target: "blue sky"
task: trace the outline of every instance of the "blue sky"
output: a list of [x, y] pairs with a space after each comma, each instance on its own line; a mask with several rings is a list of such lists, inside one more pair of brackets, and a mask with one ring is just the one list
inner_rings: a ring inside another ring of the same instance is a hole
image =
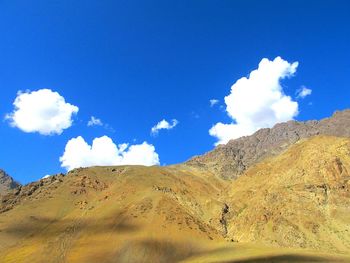
[[[335, 110], [349, 108], [350, 60], [349, 46], [350, 36], [350, 1], [185, 1], [46, 1], [0, 1], [0, 113], [3, 120], [0, 124], [0, 166], [16, 179], [23, 183], [39, 179], [44, 175], [65, 171], [59, 160], [69, 139], [82, 136], [89, 145], [93, 139], [106, 135], [116, 143], [141, 144], [145, 141], [154, 147], [162, 165], [177, 163], [212, 149], [217, 139], [209, 134], [209, 129], [218, 122], [229, 123], [233, 121], [225, 110], [224, 97], [229, 95], [231, 86], [238, 80], [258, 68], [259, 63], [264, 57], [272, 61], [279, 56], [290, 63], [300, 62], [294, 75], [281, 81], [283, 93], [298, 103], [299, 114], [293, 117], [298, 120], [319, 119], [331, 115]], [[10, 125], [5, 115], [14, 111], [13, 103], [19, 90], [37, 91], [45, 88], [57, 92], [69, 103], [78, 107], [80, 112], [72, 116], [73, 124], [59, 135], [42, 135], [37, 132], [28, 133]], [[162, 130], [155, 136], [150, 133], [152, 127], [163, 119], [170, 121], [175, 118], [179, 123], [172, 129]], [[303, 86], [312, 89], [312, 94], [302, 99], [297, 99], [296, 91]], [[87, 123], [92, 115], [109, 125], [88, 127]], [[209, 99], [218, 99], [220, 103], [210, 108]]]

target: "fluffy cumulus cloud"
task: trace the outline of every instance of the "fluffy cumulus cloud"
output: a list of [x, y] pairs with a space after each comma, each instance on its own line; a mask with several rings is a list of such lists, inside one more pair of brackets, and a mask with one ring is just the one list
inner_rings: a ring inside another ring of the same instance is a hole
[[232, 120], [232, 123], [225, 124], [220, 122], [214, 125], [209, 131], [210, 135], [215, 136], [218, 140], [217, 144], [226, 143], [230, 140], [238, 138], [243, 136], [250, 135], [261, 128], [271, 127], [277, 123], [287, 121], [293, 119], [298, 113], [298, 103], [292, 100], [292, 98], [284, 93], [280, 81], [286, 78], [292, 77], [295, 73], [298, 66], [298, 62], [290, 63], [284, 60], [280, 57], [276, 57], [273, 61], [265, 58], [261, 60], [257, 69], [252, 71], [248, 77], [243, 77], [237, 81], [232, 85], [230, 94], [225, 97], [226, 111], [228, 115]]
[[297, 98], [301, 98], [302, 99], [312, 94], [312, 90], [304, 86], [302, 86], [302, 88], [298, 90], [297, 91]]
[[172, 120], [171, 123], [164, 119], [160, 121], [157, 124], [151, 128], [151, 133], [152, 135], [156, 135], [158, 134], [160, 130], [164, 129], [169, 130], [174, 128], [178, 123], [179, 122], [175, 119]]
[[116, 145], [111, 138], [104, 136], [94, 139], [90, 146], [81, 136], [71, 139], [67, 142], [64, 153], [60, 158], [61, 166], [67, 169], [68, 171], [79, 167], [102, 166], [107, 165], [143, 165], [150, 166], [159, 164], [159, 157], [155, 150], [154, 146], [145, 142], [135, 145], [122, 144]]
[[41, 90], [33, 91], [19, 92], [13, 104], [14, 105], [14, 109], [12, 113], [6, 115], [6, 119], [10, 120], [10, 126], [16, 127], [25, 132], [37, 132], [43, 135], [61, 134], [63, 130], [68, 128], [73, 124], [72, 116], [78, 112], [78, 107], [68, 103], [65, 100], [60, 94], [49, 89], [39, 89]]
[[92, 115], [89, 121], [88, 120], [87, 126], [91, 127], [92, 126], [103, 126], [103, 121], [102, 123], [101, 119], [99, 119], [93, 116]]

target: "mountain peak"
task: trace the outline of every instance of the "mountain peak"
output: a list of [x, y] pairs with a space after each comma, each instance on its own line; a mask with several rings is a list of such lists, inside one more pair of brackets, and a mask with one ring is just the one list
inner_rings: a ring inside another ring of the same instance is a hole
[[3, 170], [1, 168], [0, 170], [0, 195], [1, 195], [5, 194], [14, 189], [21, 185], [17, 182]]
[[186, 165], [207, 170], [225, 179], [234, 179], [238, 177], [251, 166], [267, 157], [277, 155], [284, 151], [291, 145], [303, 138], [308, 138], [317, 135], [325, 135], [343, 137], [350, 137], [350, 109], [340, 111], [336, 111], [331, 117], [320, 120], [321, 121], [313, 120], [304, 122], [292, 121], [277, 124], [272, 128], [268, 128], [260, 129], [252, 135], [243, 137], [230, 141], [226, 144], [217, 146], [215, 149], [201, 156], [197, 156], [189, 160]]

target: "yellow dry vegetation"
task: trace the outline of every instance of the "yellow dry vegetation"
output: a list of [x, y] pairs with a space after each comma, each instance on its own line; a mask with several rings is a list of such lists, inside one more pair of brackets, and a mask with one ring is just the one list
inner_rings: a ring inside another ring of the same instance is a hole
[[74, 170], [59, 180], [45, 179], [45, 183], [7, 211], [0, 213], [0, 262], [279, 262], [350, 261], [348, 254], [350, 244], [349, 181], [350, 161], [350, 139], [335, 137], [316, 137], [299, 142], [277, 157], [267, 159], [251, 168], [236, 181], [222, 180], [211, 173], [180, 165], [165, 167], [123, 166], [115, 167], [94, 167]]
[[350, 150], [349, 139], [343, 138], [317, 136], [305, 141], [301, 141], [292, 146], [284, 153], [276, 157], [265, 160], [249, 169], [246, 174], [235, 181], [227, 201], [231, 209], [227, 219], [229, 223], [229, 233], [232, 238], [241, 242], [257, 242], [277, 246], [316, 249], [322, 251], [345, 252], [349, 251], [350, 245]]

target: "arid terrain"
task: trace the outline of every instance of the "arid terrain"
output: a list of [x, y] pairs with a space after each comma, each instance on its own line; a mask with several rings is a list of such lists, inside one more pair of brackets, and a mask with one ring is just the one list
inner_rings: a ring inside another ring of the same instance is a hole
[[[125, 166], [78, 168], [66, 174], [54, 175], [30, 184], [9, 189], [2, 197], [0, 208], [0, 262], [325, 262], [350, 262], [350, 140], [349, 136], [350, 111], [335, 113], [332, 118], [317, 122], [279, 124], [275, 128], [262, 130], [251, 136], [232, 141], [201, 157], [196, 157], [185, 163], [166, 167]], [[245, 148], [236, 145], [244, 144]]]

